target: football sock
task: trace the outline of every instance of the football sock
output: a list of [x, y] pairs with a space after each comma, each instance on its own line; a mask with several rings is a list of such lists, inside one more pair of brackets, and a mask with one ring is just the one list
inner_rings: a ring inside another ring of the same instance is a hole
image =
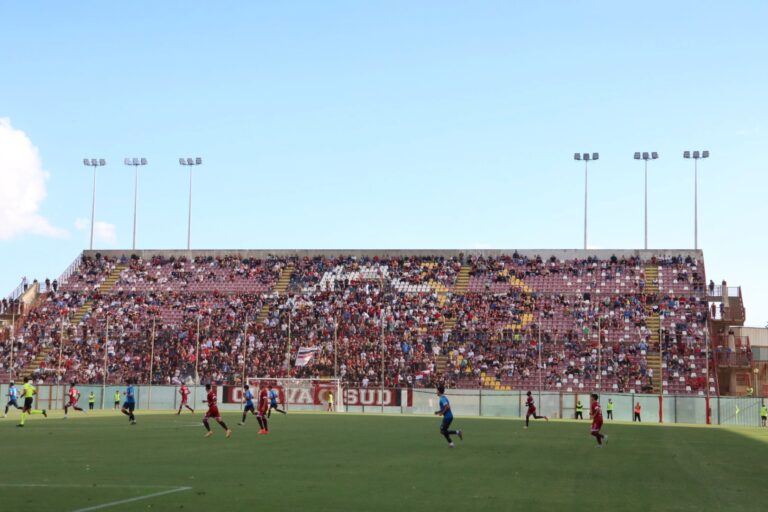
[[211, 431], [209, 423], [207, 419], [208, 418], [205, 418], [202, 420], [205, 427], [207, 431]]

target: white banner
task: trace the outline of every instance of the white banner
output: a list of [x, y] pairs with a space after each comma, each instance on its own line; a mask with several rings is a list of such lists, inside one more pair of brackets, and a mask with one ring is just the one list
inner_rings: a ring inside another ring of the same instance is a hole
[[300, 347], [296, 357], [295, 366], [300, 367], [306, 366], [313, 357], [318, 351], [318, 347]]

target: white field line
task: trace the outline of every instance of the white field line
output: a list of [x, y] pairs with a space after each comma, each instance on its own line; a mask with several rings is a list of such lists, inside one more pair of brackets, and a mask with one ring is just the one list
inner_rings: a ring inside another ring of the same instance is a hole
[[154, 493], [122, 500], [110, 502], [85, 508], [77, 509], [72, 512], [86, 512], [103, 509], [124, 504], [148, 499], [174, 493], [187, 491], [193, 489], [190, 487], [179, 487]]
[[118, 489], [123, 488], [165, 489], [165, 490], [122, 500], [115, 501], [75, 510], [74, 512], [85, 512], [104, 509], [110, 507], [119, 505], [148, 499], [174, 493], [187, 491], [193, 488], [186, 486], [173, 487], [157, 485], [132, 485], [110, 484], [98, 485], [70, 484], [23, 483], [0, 483], [0, 487], [27, 488], [110, 488]]

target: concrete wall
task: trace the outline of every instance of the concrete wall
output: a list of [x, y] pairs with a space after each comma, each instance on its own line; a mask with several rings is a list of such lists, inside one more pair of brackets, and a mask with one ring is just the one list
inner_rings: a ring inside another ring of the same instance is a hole
[[522, 256], [547, 258], [554, 256], [559, 260], [584, 259], [590, 256], [608, 260], [613, 255], [620, 257], [639, 257], [645, 260], [655, 257], [689, 256], [703, 260], [702, 250], [680, 249], [651, 250], [611, 249], [590, 250], [554, 249], [403, 249], [301, 249], [297, 250], [287, 249], [228, 249], [206, 250], [135, 250], [113, 250], [83, 251], [85, 256], [92, 256], [97, 253], [114, 258], [129, 257], [134, 254], [146, 259], [156, 255], [171, 257], [223, 256], [236, 254], [244, 258], [266, 258], [270, 256], [287, 257], [293, 256], [304, 257], [324, 256], [331, 257], [342, 255], [346, 256], [367, 257], [377, 256], [384, 257], [417, 256], [450, 257], [462, 254], [466, 256], [492, 256], [511, 255], [516, 251]]
[[[706, 398], [702, 396], [685, 396], [665, 395], [660, 402], [658, 395], [620, 394], [603, 393], [599, 398], [607, 421], [607, 403], [610, 398], [614, 403], [614, 421], [632, 421], [633, 405], [639, 402], [642, 408], [642, 421], [649, 423], [659, 423], [661, 410], [664, 423], [706, 424]], [[456, 416], [522, 418], [525, 412], [525, 391], [459, 390], [452, 389], [446, 392]], [[740, 397], [710, 397], [712, 424], [760, 427], [759, 409], [763, 399]], [[554, 418], [574, 418], [576, 401], [580, 399], [584, 407], [584, 424], [588, 424], [589, 394], [541, 392], [533, 392], [539, 413]], [[382, 413], [431, 414], [438, 408], [435, 389], [414, 389], [411, 407], [402, 399], [403, 407], [382, 407], [378, 405], [362, 407], [340, 407], [341, 411], [378, 414]], [[149, 386], [136, 386], [137, 415], [149, 410], [172, 410], [177, 408], [179, 403], [178, 389], [174, 386], [153, 386], [150, 391]], [[61, 410], [67, 387], [42, 385], [38, 386], [39, 396], [36, 407], [53, 410]], [[206, 395], [202, 386], [191, 386], [190, 404], [197, 409], [194, 418], [199, 419], [200, 413], [205, 406], [202, 402]], [[82, 394], [80, 405], [86, 407], [90, 390], [96, 394], [96, 409], [102, 409], [102, 386], [77, 386]], [[103, 403], [104, 409], [113, 409], [115, 386], [106, 386]], [[222, 387], [218, 387], [220, 409], [227, 411], [240, 411], [240, 404], [223, 404]], [[289, 406], [288, 410], [321, 410], [322, 406]], [[0, 386], [0, 395], [7, 396], [7, 384]], [[124, 391], [126, 386], [121, 386], [119, 390]]]

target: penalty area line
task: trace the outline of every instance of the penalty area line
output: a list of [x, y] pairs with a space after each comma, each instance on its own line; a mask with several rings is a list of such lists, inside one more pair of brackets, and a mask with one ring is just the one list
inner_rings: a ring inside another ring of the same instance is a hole
[[84, 508], [74, 510], [73, 512], [86, 512], [99, 510], [119, 505], [140, 501], [174, 493], [182, 492], [191, 490], [193, 487], [178, 487], [170, 489], [140, 496], [106, 503]]

